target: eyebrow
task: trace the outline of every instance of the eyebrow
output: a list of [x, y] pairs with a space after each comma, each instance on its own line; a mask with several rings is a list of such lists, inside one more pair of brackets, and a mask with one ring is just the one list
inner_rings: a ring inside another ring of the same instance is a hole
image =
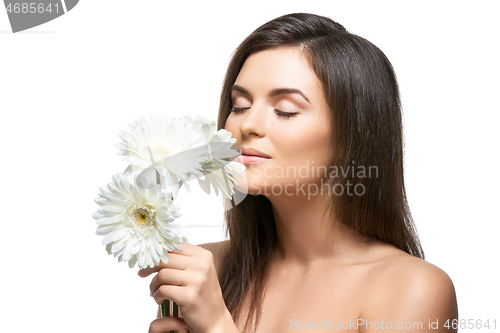
[[[311, 103], [304, 93], [298, 89], [292, 88], [278, 88], [274, 89], [269, 92], [269, 96], [273, 97], [278, 95], [289, 94], [298, 94], [304, 98], [308, 103]], [[247, 95], [251, 95], [250, 94], [247, 89], [244, 88], [238, 85], [234, 85], [231, 87], [231, 91], [236, 90], [234, 91], [238, 91]]]

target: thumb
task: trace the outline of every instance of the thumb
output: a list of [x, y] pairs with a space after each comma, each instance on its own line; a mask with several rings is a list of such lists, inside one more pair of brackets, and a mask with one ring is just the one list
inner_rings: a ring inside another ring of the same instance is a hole
[[182, 318], [178, 317], [161, 317], [151, 322], [149, 329], [149, 333], [164, 333], [172, 331], [179, 330], [186, 328], [187, 326], [186, 322]]

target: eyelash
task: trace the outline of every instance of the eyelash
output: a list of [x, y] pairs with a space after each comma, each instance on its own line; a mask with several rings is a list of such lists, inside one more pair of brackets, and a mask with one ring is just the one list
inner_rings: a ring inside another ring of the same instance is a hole
[[[290, 118], [296, 116], [298, 113], [283, 112], [275, 109], [274, 112], [279, 116], [285, 117], [286, 118]], [[236, 113], [244, 111], [248, 109], [249, 108], [234, 108], [229, 112], [233, 112]]]

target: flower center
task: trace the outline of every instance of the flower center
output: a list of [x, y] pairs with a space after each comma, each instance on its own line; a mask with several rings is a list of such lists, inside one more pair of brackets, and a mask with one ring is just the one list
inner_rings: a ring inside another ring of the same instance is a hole
[[127, 215], [126, 222], [128, 226], [136, 230], [145, 230], [155, 225], [155, 217], [154, 210], [146, 204], [139, 203], [139, 204], [132, 205], [128, 207], [126, 214]]
[[152, 149], [152, 153], [155, 158], [157, 154], [161, 154], [163, 158], [164, 157], [165, 157], [169, 155], [169, 153], [166, 149], [162, 148], [157, 148], [153, 150]]
[[134, 220], [135, 224], [142, 227], [142, 226], [146, 226], [148, 224], [148, 220], [147, 218], [148, 213], [145, 209], [141, 208], [134, 210], [133, 215], [134, 213]]

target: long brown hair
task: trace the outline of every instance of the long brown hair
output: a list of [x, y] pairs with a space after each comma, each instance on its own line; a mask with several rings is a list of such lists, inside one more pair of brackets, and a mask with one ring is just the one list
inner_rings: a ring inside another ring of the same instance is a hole
[[[402, 113], [396, 76], [391, 64], [381, 50], [365, 39], [350, 33], [341, 25], [328, 18], [312, 14], [298, 13], [281, 16], [259, 27], [240, 44], [233, 55], [226, 74], [221, 95], [218, 124], [219, 129], [223, 128], [232, 108], [231, 89], [246, 59], [254, 52], [280, 47], [296, 47], [304, 52], [323, 87], [325, 97], [330, 109], [332, 159], [330, 165], [347, 170], [354, 165], [376, 167], [377, 177], [360, 177], [354, 173], [348, 172], [325, 178], [332, 189], [337, 184], [362, 185], [363, 195], [334, 194], [330, 195], [329, 208], [335, 218], [360, 234], [391, 244], [410, 254], [423, 259], [424, 255], [408, 206], [403, 177], [403, 146]], [[262, 301], [271, 258], [276, 244], [277, 237], [271, 202], [263, 195], [249, 195], [238, 205], [225, 213], [227, 232], [230, 240], [222, 255], [219, 279], [226, 305], [236, 321], [241, 313], [245, 296], [249, 296], [249, 310], [244, 329], [257, 326], [262, 306]]]

